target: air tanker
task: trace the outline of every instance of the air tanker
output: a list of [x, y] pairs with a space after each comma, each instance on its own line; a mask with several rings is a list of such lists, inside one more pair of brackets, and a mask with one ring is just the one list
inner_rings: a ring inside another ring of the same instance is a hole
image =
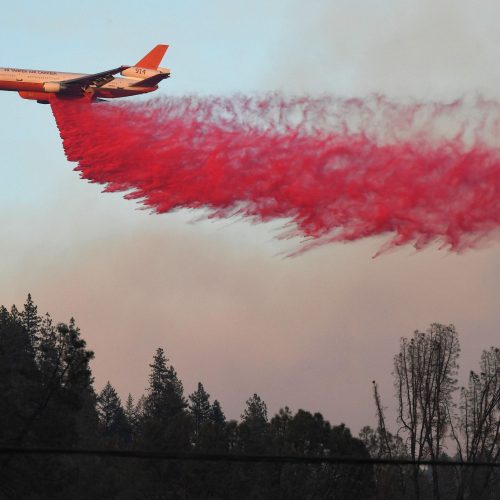
[[[22, 98], [36, 101], [42, 104], [48, 104], [52, 95], [65, 99], [79, 99], [86, 98], [92, 101], [98, 101], [103, 99], [124, 97], [147, 93], [157, 90], [159, 82], [170, 77], [170, 69], [158, 67], [169, 46], [165, 45], [158, 45], [133, 66], [122, 66], [98, 73], [90, 74], [62, 73], [64, 72], [8, 68], [0, 68], [0, 90], [18, 92]], [[122, 77], [115, 77], [119, 73]]]

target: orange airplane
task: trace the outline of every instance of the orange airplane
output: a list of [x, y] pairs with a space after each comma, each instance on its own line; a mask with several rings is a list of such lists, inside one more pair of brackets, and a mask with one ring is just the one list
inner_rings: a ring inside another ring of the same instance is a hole
[[[24, 99], [36, 100], [39, 104], [49, 104], [50, 95], [66, 99], [77, 99], [86, 98], [90, 100], [100, 100], [104, 98], [115, 98], [147, 93], [157, 90], [159, 83], [170, 76], [170, 70], [166, 68], [160, 68], [159, 65], [168, 48], [168, 45], [158, 45], [134, 66], [124, 66], [93, 74], [85, 74], [65, 73], [54, 71], [33, 70], [9, 68], [0, 68], [0, 90], [15, 91]], [[115, 77], [119, 72], [123, 77]]]

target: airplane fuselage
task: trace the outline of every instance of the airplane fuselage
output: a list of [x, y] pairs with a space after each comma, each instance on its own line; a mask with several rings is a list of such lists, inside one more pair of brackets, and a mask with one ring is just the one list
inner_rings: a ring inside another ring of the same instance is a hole
[[[0, 90], [9, 91], [18, 91], [22, 98], [41, 100], [48, 99], [49, 94], [54, 93], [47, 90], [50, 89], [50, 83], [59, 83], [68, 80], [87, 76], [86, 74], [39, 70], [8, 68], [0, 68]], [[153, 87], [141, 87], [135, 86], [131, 89], [132, 84], [137, 84], [138, 80], [133, 78], [119, 77], [115, 77], [112, 81], [100, 87], [89, 87], [86, 94], [91, 94], [95, 97], [106, 98], [114, 98], [123, 97], [151, 92], [157, 89], [157, 85]]]
[[[170, 76], [170, 70], [166, 68], [160, 68], [159, 65], [169, 45], [157, 45], [134, 66], [122, 66], [98, 73], [88, 74], [53, 71], [12, 68], [0, 68], [0, 90], [18, 92], [22, 98], [36, 100], [43, 103], [49, 102], [51, 96], [69, 99], [89, 98], [93, 100], [101, 98], [118, 98], [147, 93], [157, 90], [159, 82]], [[114, 76], [120, 72], [121, 77]]]

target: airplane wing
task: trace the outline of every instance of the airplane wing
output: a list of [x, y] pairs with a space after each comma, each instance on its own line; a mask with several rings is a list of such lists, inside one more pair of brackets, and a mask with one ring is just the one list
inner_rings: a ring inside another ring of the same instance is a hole
[[98, 73], [83, 76], [72, 79], [62, 81], [59, 83], [64, 84], [68, 91], [81, 91], [86, 89], [91, 86], [100, 87], [108, 83], [113, 80], [115, 74], [120, 73], [131, 66], [120, 66], [120, 67]]

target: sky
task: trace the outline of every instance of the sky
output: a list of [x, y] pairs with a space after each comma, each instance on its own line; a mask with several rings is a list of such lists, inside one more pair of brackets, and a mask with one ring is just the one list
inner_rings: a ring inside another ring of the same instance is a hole
[[[300, 242], [276, 240], [282, 222], [254, 225], [242, 220], [198, 221], [199, 211], [155, 216], [117, 194], [102, 194], [102, 187], [82, 181], [65, 157], [50, 108], [20, 99], [16, 93], [0, 92], [0, 142], [3, 159], [0, 172], [0, 304], [21, 306], [30, 292], [42, 313], [49, 311], [57, 322], [74, 316], [95, 356], [92, 366], [97, 391], [110, 380], [122, 396], [140, 396], [146, 388], [149, 366], [156, 348], [163, 347], [183, 382], [188, 395], [200, 380], [212, 397], [219, 400], [228, 418], [239, 418], [248, 397], [257, 392], [267, 403], [271, 415], [283, 406], [320, 412], [335, 425], [343, 421], [356, 432], [365, 424], [376, 425], [371, 382], [377, 379], [392, 428], [396, 429], [391, 365], [401, 339], [436, 322], [456, 324], [461, 343], [461, 380], [477, 366], [481, 350], [499, 344], [500, 241], [456, 256], [434, 246], [418, 252], [407, 246], [371, 259], [389, 235], [348, 244], [330, 244], [290, 259], [282, 257]], [[62, 3], [48, 0], [41, 4], [14, 3], [3, 13], [0, 40], [2, 66], [92, 73], [137, 61], [157, 43], [171, 44], [164, 63], [173, 72], [157, 95], [218, 95], [278, 91], [289, 94], [329, 94], [362, 98], [378, 92], [391, 98], [449, 102], [460, 97], [478, 94], [500, 100], [500, 35], [497, 24], [500, 7], [495, 1], [425, 0], [317, 0], [310, 3], [288, 0], [242, 2], [226, 1], [170, 1]]]

